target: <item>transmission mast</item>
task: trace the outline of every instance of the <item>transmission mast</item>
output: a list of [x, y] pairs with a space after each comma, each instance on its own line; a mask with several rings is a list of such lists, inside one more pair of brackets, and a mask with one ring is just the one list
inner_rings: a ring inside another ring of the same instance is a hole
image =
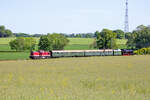
[[126, 4], [125, 15], [125, 22], [124, 31], [125, 33], [129, 32], [129, 28], [128, 15], [128, 0], [126, 0]]

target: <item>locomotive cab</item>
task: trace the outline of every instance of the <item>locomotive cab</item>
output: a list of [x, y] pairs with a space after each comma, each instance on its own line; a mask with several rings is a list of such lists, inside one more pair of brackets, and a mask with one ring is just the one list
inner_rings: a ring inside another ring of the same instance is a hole
[[44, 58], [42, 59], [46, 58], [50, 58], [51, 56], [51, 52], [41, 50], [36, 52], [35, 51], [31, 51], [30, 56], [31, 59], [35, 59]]
[[122, 54], [123, 56], [127, 56], [134, 55], [133, 50], [126, 49], [122, 49]]
[[40, 53], [39, 52], [31, 51], [30, 56], [31, 59], [38, 59], [40, 55]]

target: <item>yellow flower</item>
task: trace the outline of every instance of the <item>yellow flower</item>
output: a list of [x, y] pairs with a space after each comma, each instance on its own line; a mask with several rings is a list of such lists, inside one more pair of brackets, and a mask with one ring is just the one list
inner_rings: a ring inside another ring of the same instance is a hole
[[50, 89], [50, 94], [54, 94], [54, 93], [53, 89]]
[[101, 77], [99, 77], [95, 80], [98, 81], [102, 80], [101, 79]]
[[62, 81], [62, 85], [65, 87], [69, 86], [68, 85], [68, 81], [69, 79], [68, 78], [64, 78]]
[[8, 76], [8, 81], [11, 81], [13, 78], [13, 74], [11, 72]]
[[115, 94], [116, 91], [114, 90], [113, 89], [112, 94]]

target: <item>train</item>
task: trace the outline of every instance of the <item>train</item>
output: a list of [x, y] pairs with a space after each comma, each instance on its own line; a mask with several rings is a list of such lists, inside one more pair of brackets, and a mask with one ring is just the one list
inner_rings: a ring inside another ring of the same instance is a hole
[[101, 49], [99, 50], [56, 50], [46, 51], [42, 50], [36, 51], [31, 51], [30, 56], [31, 59], [45, 59], [52, 58], [67, 57], [82, 57], [97, 56], [127, 56], [134, 55], [133, 50], [121, 49], [113, 50], [115, 49]]

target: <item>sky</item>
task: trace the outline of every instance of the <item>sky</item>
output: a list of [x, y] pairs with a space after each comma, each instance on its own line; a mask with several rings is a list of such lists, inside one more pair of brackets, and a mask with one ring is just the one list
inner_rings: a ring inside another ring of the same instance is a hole
[[[111, 30], [120, 29], [124, 30], [125, 2], [125, 0], [0, 0], [0, 25], [4, 25], [7, 29], [13, 30], [11, 31], [15, 33], [23, 32], [21, 33], [38, 34], [44, 34], [56, 32], [59, 33], [65, 33], [69, 34], [74, 33], [82, 33], [95, 32], [96, 30], [100, 31], [104, 28], [111, 29]], [[149, 14], [150, 6], [150, 0], [129, 0], [129, 29], [130, 31], [134, 30], [137, 26], [142, 24], [145, 25], [150, 25], [150, 12]]]

